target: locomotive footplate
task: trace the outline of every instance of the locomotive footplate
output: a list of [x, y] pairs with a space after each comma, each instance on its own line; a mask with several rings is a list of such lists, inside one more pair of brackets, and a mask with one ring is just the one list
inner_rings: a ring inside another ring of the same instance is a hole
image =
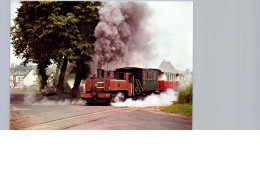
[[112, 96], [108, 93], [98, 93], [93, 92], [89, 93], [83, 93], [81, 97], [82, 99], [88, 101], [86, 102], [90, 104], [97, 103], [106, 103], [110, 102], [110, 96]]

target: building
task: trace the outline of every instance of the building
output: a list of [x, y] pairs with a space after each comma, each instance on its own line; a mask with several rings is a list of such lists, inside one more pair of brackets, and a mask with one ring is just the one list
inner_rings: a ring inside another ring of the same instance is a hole
[[193, 78], [192, 72], [188, 69], [186, 69], [183, 73], [184, 77], [184, 81], [187, 81], [192, 82], [192, 78]]
[[13, 74], [10, 74], [10, 88], [14, 88], [14, 84], [13, 79], [14, 79]]
[[172, 64], [170, 61], [168, 61], [164, 60], [160, 65], [159, 68], [163, 73], [159, 79], [159, 80], [174, 81], [183, 81], [184, 77], [183, 79], [183, 74], [179, 73], [176, 69]]
[[39, 91], [39, 85], [37, 81], [37, 74], [35, 70], [36, 69], [33, 69], [29, 70], [25, 76], [23, 78], [23, 88], [26, 90]]
[[17, 88], [23, 88], [23, 79], [26, 74], [25, 72], [16, 72], [13, 74], [11, 74], [10, 79], [10, 87]]

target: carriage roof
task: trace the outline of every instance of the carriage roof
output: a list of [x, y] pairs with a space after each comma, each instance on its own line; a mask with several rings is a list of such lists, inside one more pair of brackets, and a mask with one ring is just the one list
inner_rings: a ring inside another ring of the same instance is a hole
[[138, 70], [149, 70], [158, 71], [159, 73], [162, 72], [160, 69], [151, 68], [147, 68], [133, 67], [122, 67], [124, 68], [119, 68], [115, 70], [118, 71], [128, 71], [132, 72]]

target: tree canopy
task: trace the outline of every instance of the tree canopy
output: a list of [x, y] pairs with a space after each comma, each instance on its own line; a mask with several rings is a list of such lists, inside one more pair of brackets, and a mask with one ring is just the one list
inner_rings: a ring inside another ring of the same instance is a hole
[[[93, 45], [95, 40], [94, 35], [94, 30], [99, 20], [98, 9], [101, 2], [88, 2], [80, 1], [76, 2], [56, 1], [28, 1], [26, 2], [21, 2], [21, 6], [18, 10], [18, 14], [14, 21], [15, 25], [11, 29], [11, 37], [15, 55], [20, 57], [24, 60], [22, 64], [26, 65], [31, 62], [37, 64], [37, 68], [45, 81], [46, 77], [44, 74], [47, 66], [53, 63], [62, 64], [65, 68], [67, 64], [63, 62], [71, 61], [75, 61], [83, 65], [90, 61], [93, 53], [94, 47]], [[80, 76], [85, 72], [81, 70]], [[63, 72], [67, 69], [63, 68]]]

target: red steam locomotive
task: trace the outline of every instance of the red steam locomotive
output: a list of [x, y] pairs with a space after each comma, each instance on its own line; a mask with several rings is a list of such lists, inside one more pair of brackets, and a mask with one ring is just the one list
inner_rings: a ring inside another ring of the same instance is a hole
[[177, 90], [179, 83], [178, 81], [166, 81], [161, 79], [163, 74], [160, 69], [149, 69], [134, 67], [125, 67], [123, 68], [119, 68], [114, 71], [106, 71], [102, 69], [97, 69], [97, 77], [91, 78], [86, 80], [85, 83], [84, 90], [82, 94], [81, 98], [87, 101], [88, 104], [103, 103], [109, 103], [114, 102], [115, 97], [118, 93], [122, 93], [124, 98], [131, 98], [136, 99], [136, 98], [148, 95], [152, 93], [159, 93], [168, 89], [172, 89]]

